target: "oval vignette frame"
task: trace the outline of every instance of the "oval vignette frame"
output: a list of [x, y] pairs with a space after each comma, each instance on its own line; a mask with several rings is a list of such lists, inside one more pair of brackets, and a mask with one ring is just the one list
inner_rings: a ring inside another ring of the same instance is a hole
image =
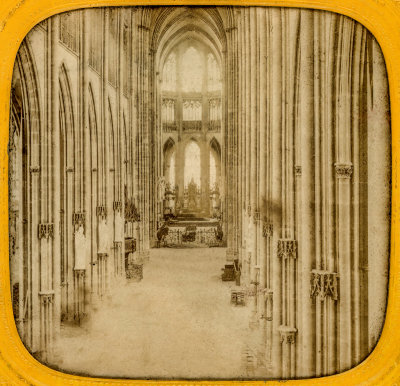
[[[125, 0], [3, 0], [0, 6], [0, 50], [1, 54], [0, 71], [3, 81], [0, 87], [0, 152], [0, 260], [0, 383], [11, 384], [46, 384], [50, 385], [63, 384], [77, 385], [104, 384], [165, 384], [178, 385], [201, 384], [237, 384], [245, 382], [233, 381], [144, 381], [90, 378], [65, 374], [49, 368], [35, 360], [22, 344], [15, 325], [13, 316], [9, 275], [8, 178], [8, 159], [7, 152], [9, 125], [9, 110], [11, 81], [15, 58], [21, 42], [29, 31], [39, 22], [55, 14], [70, 10], [88, 7], [158, 5], [217, 5], [298, 7], [330, 11], [345, 15], [361, 23], [374, 35], [381, 47], [386, 63], [389, 85], [392, 137], [392, 175], [391, 242], [388, 304], [384, 328], [380, 339], [376, 347], [366, 360], [354, 368], [341, 374], [320, 378], [285, 381], [288, 385], [328, 385], [383, 384], [396, 384], [400, 379], [400, 292], [400, 253], [396, 237], [399, 233], [400, 205], [400, 189], [398, 183], [400, 171], [400, 73], [395, 70], [400, 68], [400, 2], [393, 0], [279, 0], [272, 1], [239, 0], [149, 0], [145, 1]], [[246, 384], [259, 385], [263, 384], [276, 385], [282, 381], [245, 381]]]

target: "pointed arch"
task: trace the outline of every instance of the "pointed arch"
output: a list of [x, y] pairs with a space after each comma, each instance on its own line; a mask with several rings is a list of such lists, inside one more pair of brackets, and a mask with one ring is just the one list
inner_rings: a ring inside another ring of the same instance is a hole
[[193, 180], [198, 187], [202, 186], [201, 185], [201, 169], [200, 165], [201, 161], [201, 152], [199, 144], [196, 140], [189, 140], [186, 144], [184, 150], [184, 186], [186, 186]]
[[98, 159], [97, 155], [98, 145], [98, 128], [96, 108], [94, 95], [93, 90], [91, 83], [89, 83], [89, 96], [88, 113], [89, 125], [90, 139], [91, 169], [92, 174], [97, 173], [98, 167]]
[[175, 142], [172, 137], [169, 137], [165, 142], [163, 148], [164, 155], [169, 149], [170, 149], [175, 146]]
[[[38, 251], [38, 240], [33, 235], [40, 220], [39, 213], [41, 198], [40, 179], [31, 177], [39, 174], [41, 165], [40, 152], [40, 142], [42, 127], [39, 83], [36, 66], [29, 40], [25, 39], [22, 43], [16, 57], [14, 73], [19, 77], [16, 83], [14, 76], [11, 92], [9, 147], [9, 157], [10, 197], [9, 202], [10, 256], [11, 272], [16, 272], [11, 277], [13, 310], [17, 312], [19, 316], [18, 320], [24, 320], [24, 323], [18, 323], [17, 327], [26, 347], [32, 352], [39, 351], [46, 348], [41, 346], [40, 339], [42, 332], [32, 318], [39, 310], [32, 300], [37, 298], [39, 291], [38, 282], [32, 278], [40, 276], [39, 258], [34, 251]], [[54, 184], [48, 175], [48, 183]], [[35, 338], [33, 334], [40, 338]]]
[[71, 94], [70, 81], [69, 75], [66, 67], [64, 63], [62, 63], [59, 72], [59, 87], [60, 127], [60, 136], [62, 136], [65, 141], [64, 150], [65, 148], [66, 164], [66, 168], [74, 168], [75, 142], [75, 128], [74, 115], [73, 102]]
[[221, 156], [221, 147], [218, 140], [214, 137], [210, 140], [210, 149], [214, 150], [218, 155], [220, 158]]
[[210, 148], [209, 154], [210, 160], [209, 164], [210, 170], [209, 169], [210, 181], [210, 188], [215, 189], [219, 188], [221, 183], [221, 161], [222, 163], [221, 154], [221, 147], [217, 139], [214, 136], [209, 143], [209, 150]]
[[[60, 162], [59, 166], [60, 182], [60, 269], [61, 283], [71, 282], [73, 275], [72, 268], [74, 265], [74, 253], [72, 221], [74, 210], [74, 201], [76, 194], [80, 189], [71, 189], [71, 187], [79, 187], [77, 180], [77, 170], [79, 167], [79, 160], [76, 159], [76, 146], [75, 127], [73, 107], [69, 74], [66, 66], [63, 62], [59, 69], [59, 154]], [[71, 306], [74, 301], [74, 295], [72, 286], [63, 286], [61, 290], [61, 320], [71, 320], [74, 315], [74, 310]]]

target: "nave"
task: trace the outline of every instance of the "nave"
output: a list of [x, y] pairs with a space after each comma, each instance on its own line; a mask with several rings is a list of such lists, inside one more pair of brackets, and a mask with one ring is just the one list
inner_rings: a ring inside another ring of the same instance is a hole
[[[121, 376], [131, 371], [130, 347], [134, 347], [139, 314], [148, 329], [151, 312], [186, 316], [167, 327], [168, 344], [157, 345], [157, 334], [138, 346], [150, 348], [140, 356], [151, 358], [175, 345], [182, 359], [187, 348], [178, 346], [194, 339], [184, 327], [194, 313], [192, 305], [221, 305], [215, 320], [204, 309], [200, 319], [206, 328], [203, 351], [215, 346], [219, 358], [229, 357], [226, 376], [237, 376], [242, 348], [227, 354], [226, 349], [246, 340], [252, 352], [260, 352], [260, 369], [265, 361], [274, 380], [327, 375], [345, 371], [361, 362], [374, 349], [384, 323], [387, 290], [390, 219], [390, 108], [384, 57], [376, 40], [363, 26], [345, 16], [327, 12], [271, 7], [143, 7], [86, 9], [57, 15], [37, 25], [22, 43], [16, 60], [11, 91], [9, 159], [10, 288], [16, 326], [26, 349], [41, 362], [55, 361], [59, 368], [67, 372], [69, 359], [61, 351], [55, 359], [53, 347], [59, 336], [83, 328], [69, 349], [77, 356], [76, 371], [85, 371], [83, 358], [93, 365], [92, 377], [119, 363], [114, 375]], [[183, 313], [164, 309], [164, 291], [147, 300], [134, 294], [163, 282], [171, 249], [156, 252], [153, 247], [191, 247], [173, 254], [182, 257], [168, 288]], [[243, 293], [255, 293], [246, 304], [251, 321], [233, 323], [229, 286], [239, 280]], [[219, 374], [212, 354], [197, 356], [207, 362], [201, 370], [209, 377]], [[137, 359], [138, 367], [156, 370], [165, 365], [163, 357], [152, 367]], [[240, 335], [251, 327], [260, 335], [254, 342]], [[80, 344], [100, 330], [100, 344]], [[208, 252], [218, 245], [216, 260], [208, 267]], [[186, 289], [185, 297], [179, 296], [181, 287]], [[198, 304], [196, 291], [204, 296]], [[194, 250], [202, 246], [201, 258]]]
[[81, 325], [64, 326], [61, 331], [61, 336], [55, 349], [54, 361], [67, 372], [94, 374], [100, 376], [146, 378], [240, 378], [249, 376], [243, 357], [245, 346], [248, 341], [248, 308], [230, 305], [230, 288], [235, 285], [231, 282], [222, 282], [218, 273], [225, 260], [225, 248], [193, 248], [191, 249], [151, 249], [149, 262], [144, 265], [144, 277], [141, 282], [122, 284], [112, 290], [111, 295], [98, 310], [91, 313], [90, 319]]

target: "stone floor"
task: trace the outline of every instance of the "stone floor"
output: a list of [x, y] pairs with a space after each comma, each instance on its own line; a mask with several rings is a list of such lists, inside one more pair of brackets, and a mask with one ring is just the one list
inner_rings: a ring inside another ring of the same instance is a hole
[[139, 283], [130, 283], [114, 289], [110, 298], [97, 311], [93, 312], [90, 320], [80, 327], [63, 327], [53, 364], [64, 371], [95, 376], [145, 378], [170, 378], [191, 379], [195, 378], [236, 379], [248, 376], [243, 355], [248, 337], [248, 307], [235, 307], [230, 305], [230, 288], [233, 282], [222, 282], [220, 278], [221, 268], [224, 264], [225, 248], [178, 249], [152, 249], [149, 262], [144, 265], [144, 279]]

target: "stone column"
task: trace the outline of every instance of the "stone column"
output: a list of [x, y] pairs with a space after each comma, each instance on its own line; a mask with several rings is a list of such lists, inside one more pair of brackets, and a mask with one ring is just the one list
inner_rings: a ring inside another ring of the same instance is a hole
[[[55, 229], [53, 241], [53, 249], [52, 253], [54, 274], [53, 279], [54, 299], [55, 297], [54, 308], [54, 337], [58, 338], [61, 319], [61, 284], [60, 280], [61, 266], [61, 255], [60, 246], [61, 248], [60, 227], [61, 218], [60, 211], [60, 180], [62, 177], [59, 172], [61, 170], [60, 165], [60, 125], [59, 118], [58, 75], [55, 69], [56, 47], [58, 46], [54, 43], [51, 51], [53, 67], [51, 74], [51, 87], [52, 93], [51, 116], [51, 123], [53, 128], [52, 133], [52, 143], [51, 147], [52, 151], [53, 165], [52, 193], [53, 197], [52, 204], [52, 216]], [[59, 29], [59, 18], [55, 17], [48, 20], [48, 24], [52, 32], [52, 39], [56, 40], [56, 34]]]
[[[339, 61], [341, 70], [340, 76], [338, 80], [339, 87], [338, 92], [339, 103], [337, 108], [338, 118], [336, 129], [336, 138], [337, 144], [335, 170], [336, 168], [337, 202], [337, 228], [338, 262], [340, 281], [339, 322], [339, 370], [343, 371], [352, 367], [352, 287], [351, 283], [352, 277], [351, 254], [351, 217], [352, 213], [351, 190], [351, 180], [353, 169], [351, 161], [351, 67], [352, 46], [354, 27], [354, 21], [341, 18], [342, 44], [342, 49]], [[328, 261], [328, 270], [332, 271], [334, 267], [332, 263]], [[329, 204], [333, 205], [334, 196], [332, 191]]]
[[267, 113], [266, 109], [267, 105], [267, 34], [266, 9], [261, 8], [257, 10], [258, 14], [259, 30], [259, 51], [260, 55], [259, 74], [259, 159], [259, 190], [258, 207], [260, 211], [258, 227], [258, 231], [259, 249], [258, 264], [260, 272], [259, 286], [259, 290], [257, 295], [259, 299], [258, 303], [258, 315], [262, 318], [263, 344], [265, 341], [265, 335], [266, 329], [265, 320], [266, 310], [265, 293], [267, 277], [266, 278], [267, 256], [266, 249], [267, 239], [263, 233], [263, 227], [267, 220], [266, 178], [268, 157], [267, 140]]
[[372, 65], [372, 73], [369, 74], [372, 88], [368, 93], [369, 98], [368, 121], [368, 189], [368, 206], [367, 213], [373, 221], [368, 221], [368, 328], [369, 341], [368, 346], [369, 352], [373, 349], [379, 337], [381, 327], [385, 316], [383, 311], [386, 304], [389, 256], [390, 238], [388, 237], [390, 228], [390, 183], [389, 185], [391, 164], [390, 149], [390, 123], [388, 86], [386, 74], [385, 61], [379, 46], [375, 39], [369, 36], [371, 47]]
[[299, 99], [300, 103], [299, 118], [300, 141], [297, 145], [301, 147], [301, 165], [299, 170], [301, 181], [300, 189], [301, 199], [301, 204], [299, 216], [301, 216], [301, 232], [299, 236], [301, 240], [301, 254], [299, 264], [300, 292], [298, 296], [299, 302], [299, 317], [302, 327], [299, 332], [300, 376], [307, 376], [312, 374], [314, 370], [314, 330], [315, 316], [310, 294], [310, 278], [315, 252], [315, 196], [314, 147], [314, 53], [313, 42], [314, 38], [313, 21], [313, 10], [301, 10], [300, 32], [300, 60]]
[[273, 247], [271, 272], [273, 296], [272, 327], [272, 360], [273, 378], [280, 378], [282, 375], [282, 353], [281, 338], [279, 330], [282, 319], [281, 262], [278, 256], [278, 240], [281, 236], [282, 230], [281, 204], [282, 200], [282, 149], [281, 145], [282, 141], [282, 102], [281, 98], [282, 82], [282, 32], [281, 9], [270, 9], [271, 21], [271, 44], [270, 49], [273, 54], [271, 65], [271, 119], [272, 163], [272, 173], [271, 180], [272, 190], [271, 194], [272, 202], [272, 217], [273, 231], [272, 243]]

